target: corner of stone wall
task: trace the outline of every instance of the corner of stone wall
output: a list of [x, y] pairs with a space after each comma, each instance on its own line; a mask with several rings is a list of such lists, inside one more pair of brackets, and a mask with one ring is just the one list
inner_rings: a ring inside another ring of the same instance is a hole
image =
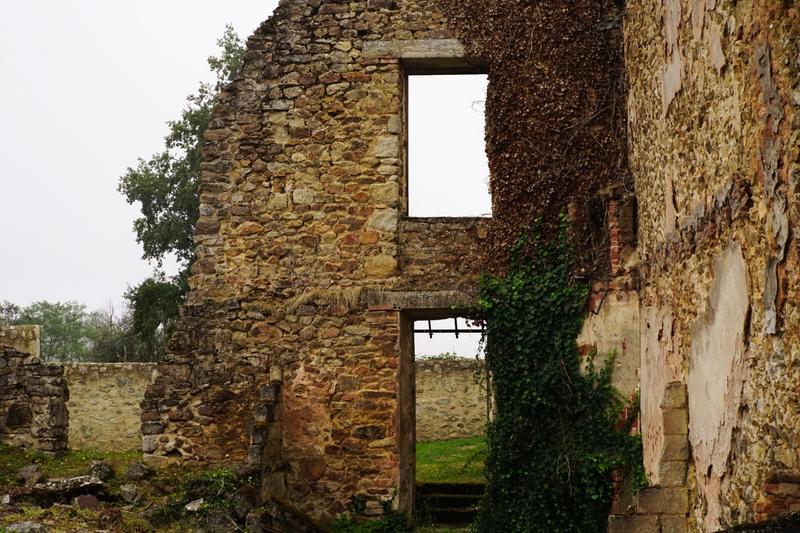
[[659, 463], [660, 477], [660, 485], [641, 488], [637, 494], [636, 505], [625, 514], [612, 514], [609, 519], [609, 533], [685, 533], [688, 528], [689, 494], [687, 483], [687, 472], [690, 453], [688, 435], [688, 407], [686, 385], [681, 382], [672, 382], [667, 385], [661, 405], [664, 429], [664, 442]]
[[40, 350], [41, 328], [39, 325], [22, 325], [18, 326], [0, 326], [0, 347], [6, 347], [14, 349], [22, 353], [28, 354], [35, 357], [40, 357]]
[[66, 451], [68, 439], [68, 412], [66, 403], [69, 395], [62, 365], [44, 364], [37, 356], [4, 346], [0, 350], [0, 441], [10, 445], [30, 448], [49, 453]]

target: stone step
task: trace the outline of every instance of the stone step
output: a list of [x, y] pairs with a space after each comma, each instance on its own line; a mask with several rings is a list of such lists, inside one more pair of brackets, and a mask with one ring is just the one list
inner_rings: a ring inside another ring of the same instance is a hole
[[627, 515], [610, 515], [608, 525], [608, 533], [687, 533], [687, 520], [685, 516], [679, 515], [662, 515], [652, 514], [648, 515], [636, 514], [631, 514]]
[[439, 525], [452, 526], [467, 525], [473, 522], [476, 516], [481, 499], [485, 490], [485, 486], [481, 484], [459, 484], [430, 483], [417, 485], [417, 512], [421, 519], [428, 523]]
[[416, 491], [418, 495], [435, 494], [433, 493], [444, 494], [469, 494], [481, 496], [485, 493], [485, 484], [455, 483], [419, 483], [416, 487]]

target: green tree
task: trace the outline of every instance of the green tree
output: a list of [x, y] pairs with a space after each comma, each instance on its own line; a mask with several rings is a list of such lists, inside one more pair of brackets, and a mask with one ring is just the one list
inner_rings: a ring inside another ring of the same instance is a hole
[[[207, 129], [213, 108], [223, 87], [232, 80], [241, 67], [245, 49], [243, 42], [229, 24], [218, 42], [219, 54], [208, 58], [208, 64], [216, 79], [210, 83], [202, 82], [196, 93], [189, 96], [179, 119], [168, 123], [169, 132], [165, 139], [165, 149], [146, 160], [140, 158], [135, 168], [130, 167], [120, 179], [119, 190], [130, 204], [139, 203], [142, 215], [133, 222], [137, 240], [144, 247], [143, 259], [155, 261], [159, 269], [153, 277], [128, 291], [126, 298], [132, 307], [134, 331], [148, 348], [154, 350], [153, 357], [162, 350], [164, 341], [169, 337], [188, 286], [188, 270], [194, 257], [193, 230], [198, 217], [199, 205], [198, 188], [201, 172], [203, 133]], [[160, 270], [166, 257], [171, 254], [178, 259], [181, 269], [180, 274], [167, 279]]]
[[88, 314], [84, 321], [85, 336], [90, 340], [90, 347], [86, 359], [95, 362], [109, 362], [148, 361], [152, 360], [151, 353], [134, 332], [132, 312], [128, 309], [121, 313], [117, 313], [114, 307], [103, 310], [97, 310]]
[[132, 330], [143, 347], [146, 359], [154, 359], [159, 356], [166, 342], [173, 331], [178, 317], [178, 309], [184, 298], [184, 290], [182, 284], [167, 280], [162, 276], [155, 276], [146, 280], [136, 287], [129, 290], [125, 295], [131, 310], [131, 324]]
[[16, 324], [22, 309], [17, 305], [9, 301], [5, 301], [0, 301], [0, 325], [12, 325]]
[[19, 324], [34, 324], [42, 326], [40, 342], [41, 356], [44, 360], [55, 361], [82, 361], [86, 359], [92, 342], [86, 335], [84, 324], [86, 316], [86, 309], [84, 305], [76, 302], [53, 303], [45, 301], [38, 301], [22, 309], [14, 323]]

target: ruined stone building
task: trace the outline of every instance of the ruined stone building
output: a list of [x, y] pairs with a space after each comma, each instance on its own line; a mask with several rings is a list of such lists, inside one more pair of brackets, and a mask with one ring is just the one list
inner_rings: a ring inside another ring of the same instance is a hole
[[[596, 285], [582, 342], [620, 350], [618, 384], [627, 392], [640, 385], [645, 459], [650, 483], [670, 490], [642, 495], [639, 514], [622, 522], [629, 529], [710, 531], [800, 507], [800, 465], [798, 259], [796, 238], [800, 87], [797, 4], [790, 1], [629, 0], [623, 8], [616, 2], [580, 2], [580, 16], [563, 18], [564, 25], [508, 36], [509, 49], [481, 48], [474, 35], [495, 36], [513, 8], [536, 18], [534, 3], [430, 0], [286, 0], [249, 40], [243, 70], [222, 96], [207, 132], [191, 291], [166, 361], [160, 364], [142, 405], [143, 447], [150, 462], [249, 460], [263, 468], [263, 495], [285, 499], [322, 521], [343, 512], [352, 495], [362, 495], [378, 510], [378, 501], [394, 497], [402, 510], [411, 510], [414, 496], [413, 319], [453, 316], [473, 309], [482, 253], [525, 196], [504, 196], [509, 165], [530, 166], [530, 179], [557, 165], [546, 157], [519, 159], [518, 146], [502, 137], [515, 105], [522, 110], [539, 108], [586, 117], [563, 129], [532, 125], [553, 139], [577, 143], [562, 166], [593, 150], [625, 165], [579, 191], [601, 201], [611, 275]], [[495, 220], [407, 218], [406, 77], [409, 73], [489, 72], [487, 132]], [[528, 80], [526, 69], [536, 69], [543, 86], [504, 90], [515, 76]], [[614, 131], [622, 120], [622, 144], [604, 144], [603, 132]], [[472, 8], [481, 15], [466, 32], [463, 14]], [[589, 22], [596, 33], [570, 31], [569, 25]], [[575, 164], [571, 176], [591, 175], [593, 167]], [[610, 50], [618, 43], [619, 55], [592, 55], [592, 49]], [[519, 70], [501, 69], [504, 61], [516, 61]], [[540, 58], [566, 56], [563, 66]], [[569, 102], [562, 109], [548, 104], [559, 98]], [[581, 85], [582, 72], [599, 73]]]
[[365, 495], [373, 506], [397, 493], [399, 505], [410, 510], [414, 487], [414, 452], [412, 319], [451, 316], [473, 307], [478, 273], [477, 252], [487, 232], [480, 219], [408, 219], [405, 171], [404, 84], [408, 70], [480, 72], [486, 67], [457, 41], [433, 1], [376, 1], [349, 3], [298, 0], [282, 2], [275, 14], [250, 38], [242, 74], [225, 92], [208, 130], [196, 236], [197, 254], [188, 301], [166, 363], [161, 365], [143, 403], [142, 426], [144, 449], [153, 461], [160, 457], [216, 461], [248, 458], [264, 465], [264, 494], [287, 499], [321, 520], [344, 512], [353, 494]]

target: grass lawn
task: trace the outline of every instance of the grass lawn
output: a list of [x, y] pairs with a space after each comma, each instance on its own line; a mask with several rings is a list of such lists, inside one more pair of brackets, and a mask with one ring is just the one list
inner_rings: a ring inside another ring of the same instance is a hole
[[416, 443], [416, 482], [421, 483], [485, 483], [484, 464], [486, 453], [486, 443], [483, 436], [470, 438], [441, 441], [420, 442]]

